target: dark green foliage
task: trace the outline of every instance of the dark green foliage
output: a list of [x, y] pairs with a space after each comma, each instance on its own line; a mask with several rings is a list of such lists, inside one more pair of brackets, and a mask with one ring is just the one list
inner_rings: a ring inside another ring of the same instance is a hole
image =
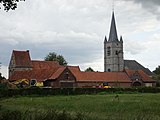
[[155, 80], [160, 80], [160, 74], [158, 75], [155, 74], [155, 75], [151, 77]]
[[58, 55], [54, 52], [50, 52], [44, 59], [46, 61], [55, 61], [59, 62], [60, 65], [66, 66], [68, 63], [67, 62], [62, 55]]
[[159, 65], [156, 69], [156, 70], [153, 71], [155, 74], [160, 75], [160, 67]]
[[2, 73], [0, 73], [0, 74], [0, 80], [6, 79], [4, 78], [6, 77], [2, 76]]
[[115, 93], [119, 93], [117, 94], [124, 93], [160, 93], [160, 88], [144, 87], [140, 87], [138, 88], [112, 88], [108, 89], [94, 88], [36, 88], [20, 89], [0, 89], [0, 98], [10, 97], [19, 96], [19, 95], [22, 96], [30, 95], [35, 96], [35, 95], [39, 96], [56, 95], [73, 95], [90, 94], [99, 94], [104, 93], [102, 94]]
[[[20, 1], [26, 1], [24, 0], [0, 0], [0, 4], [2, 4], [4, 8], [5, 11], [9, 11], [11, 8], [11, 10], [15, 10], [17, 7], [17, 3]], [[0, 8], [1, 10], [1, 6]]]
[[156, 81], [156, 86], [159, 87], [160, 87], [160, 79]]
[[3, 76], [2, 75], [0, 72], [0, 89], [7, 89], [7, 83], [3, 81], [2, 83], [2, 80], [6, 80], [7, 79]]
[[159, 66], [156, 68], [157, 69], [152, 72], [156, 74], [153, 76], [154, 81], [155, 79], [156, 81], [156, 86], [159, 87], [160, 87], [160, 66]]
[[94, 70], [90, 67], [89, 67], [84, 71], [87, 72], [94, 72]]
[[8, 89], [7, 84], [4, 83], [0, 83], [0, 89], [5, 90], [3, 89]]

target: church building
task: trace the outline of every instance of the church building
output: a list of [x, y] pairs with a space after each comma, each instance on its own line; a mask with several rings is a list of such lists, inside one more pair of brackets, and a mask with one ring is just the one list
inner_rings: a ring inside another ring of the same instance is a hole
[[133, 70], [142, 70], [147, 74], [150, 76], [154, 75], [153, 74], [149, 69], [144, 67], [136, 61], [134, 60], [124, 60], [123, 53], [124, 55], [123, 46], [123, 39], [121, 35], [119, 39], [118, 38], [116, 25], [114, 12], [112, 12], [112, 16], [110, 30], [108, 41], [106, 36], [105, 35], [104, 44], [104, 71], [107, 72], [117, 72], [122, 71], [126, 69]]
[[122, 71], [124, 70], [124, 66], [123, 51], [123, 42], [122, 35], [119, 40], [118, 37], [116, 27], [114, 12], [113, 11], [112, 16], [111, 24], [110, 29], [109, 37], [108, 41], [105, 35], [104, 46], [104, 71], [107, 72], [115, 72]]
[[136, 61], [134, 60], [124, 60], [123, 53], [124, 55], [123, 46], [123, 39], [121, 35], [118, 39], [114, 12], [112, 12], [111, 24], [110, 28], [109, 39], [105, 35], [104, 44], [104, 72], [85, 72], [80, 70], [79, 66], [62, 66], [58, 64], [60, 63], [53, 61], [41, 61], [33, 60], [30, 58], [30, 54], [28, 50], [26, 51], [21, 51], [13, 50], [9, 66], [9, 81], [14, 83], [15, 82], [24, 79], [29, 80], [31, 84], [32, 82], [30, 81], [35, 81], [35, 83], [43, 83], [43, 87], [50, 87], [54, 88], [67, 87], [98, 87], [102, 84], [107, 82], [109, 86], [114, 87], [121, 87], [144, 86], [149, 86], [151, 87], [156, 86], [156, 82], [151, 78], [152, 74], [152, 72], [148, 69], [144, 67]]

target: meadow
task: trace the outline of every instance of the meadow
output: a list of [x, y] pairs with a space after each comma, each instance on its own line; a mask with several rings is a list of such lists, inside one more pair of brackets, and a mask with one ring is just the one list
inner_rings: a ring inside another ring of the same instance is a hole
[[[24, 96], [14, 97], [2, 99], [0, 101], [0, 108], [1, 112], [0, 113], [2, 117], [4, 113], [8, 116], [4, 111], [13, 111], [12, 116], [13, 114], [17, 115], [19, 111], [20, 112], [21, 119], [37, 119], [45, 120], [49, 119], [44, 117], [48, 115], [52, 118], [54, 117], [50, 115], [52, 114], [57, 114], [62, 116], [56, 119], [59, 120], [69, 120], [72, 118], [76, 118], [73, 120], [160, 120], [160, 93], [154, 94], [155, 93], [151, 93], [117, 94], [106, 94], [101, 93], [103, 94], [89, 95], [68, 95], [44, 96]], [[71, 116], [67, 118], [66, 116]], [[27, 116], [31, 117], [27, 118]]]

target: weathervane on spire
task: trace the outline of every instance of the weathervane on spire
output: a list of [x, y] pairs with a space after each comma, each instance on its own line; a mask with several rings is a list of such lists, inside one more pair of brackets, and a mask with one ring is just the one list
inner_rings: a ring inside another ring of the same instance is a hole
[[114, 0], [112, 0], [112, 10], [114, 13]]

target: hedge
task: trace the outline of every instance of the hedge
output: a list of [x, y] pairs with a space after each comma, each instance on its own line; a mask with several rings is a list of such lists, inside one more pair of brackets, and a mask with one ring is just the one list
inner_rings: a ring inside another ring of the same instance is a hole
[[7, 97], [21, 96], [32, 95], [44, 96], [49, 95], [72, 95], [89, 94], [99, 94], [103, 92], [104, 93], [160, 93], [160, 88], [156, 87], [152, 88], [154, 87], [140, 87], [138, 88], [111, 88], [107, 89], [97, 88], [35, 88], [19, 89], [0, 89], [0, 98]]

